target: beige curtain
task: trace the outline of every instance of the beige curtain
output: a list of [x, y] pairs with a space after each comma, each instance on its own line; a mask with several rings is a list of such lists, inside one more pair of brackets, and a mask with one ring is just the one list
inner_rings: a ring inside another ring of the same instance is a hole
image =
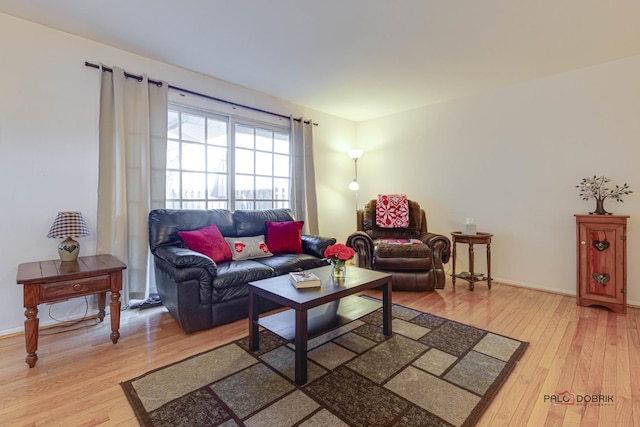
[[307, 234], [317, 235], [319, 233], [317, 203], [314, 166], [313, 147], [313, 125], [310, 119], [306, 124], [304, 119], [296, 120], [291, 118], [291, 130], [293, 145], [293, 181], [292, 185], [293, 211], [296, 219], [305, 221], [303, 232]]
[[165, 185], [168, 85], [149, 84], [145, 74], [140, 80], [125, 77], [125, 72], [117, 67], [112, 67], [113, 73], [101, 72], [100, 97], [98, 210], [97, 219], [97, 253], [111, 253], [128, 265], [124, 275], [122, 300], [126, 303], [131, 299], [145, 299], [150, 292], [148, 278], [148, 214], [151, 209], [164, 207]]

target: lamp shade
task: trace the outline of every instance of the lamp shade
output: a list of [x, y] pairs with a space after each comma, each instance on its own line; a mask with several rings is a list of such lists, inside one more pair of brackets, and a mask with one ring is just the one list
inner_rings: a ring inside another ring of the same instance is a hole
[[56, 217], [47, 235], [50, 238], [65, 238], [58, 247], [58, 251], [61, 261], [76, 261], [80, 250], [80, 244], [71, 238], [76, 237], [82, 237], [89, 236], [89, 230], [80, 212], [59, 212]]
[[348, 151], [348, 154], [350, 158], [355, 160], [361, 158], [363, 154], [363, 150], [361, 149], [353, 149]]
[[53, 238], [80, 237], [89, 236], [89, 231], [85, 221], [82, 216], [81, 212], [58, 212], [58, 213], [46, 237]]

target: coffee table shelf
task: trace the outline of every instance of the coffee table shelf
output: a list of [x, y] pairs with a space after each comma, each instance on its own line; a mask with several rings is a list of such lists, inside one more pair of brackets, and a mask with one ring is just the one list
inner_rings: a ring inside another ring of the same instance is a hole
[[[326, 332], [337, 328], [375, 311], [382, 307], [382, 303], [354, 295], [310, 309], [308, 313], [307, 335], [308, 339], [314, 338]], [[289, 341], [294, 341], [295, 337], [295, 310], [290, 309], [260, 318], [259, 325]]]

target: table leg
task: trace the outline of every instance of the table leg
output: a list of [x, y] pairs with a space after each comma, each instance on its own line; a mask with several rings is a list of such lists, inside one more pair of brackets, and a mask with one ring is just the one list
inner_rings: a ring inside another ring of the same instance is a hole
[[32, 368], [34, 367], [38, 359], [37, 353], [38, 341], [39, 320], [37, 316], [38, 311], [37, 307], [26, 307], [25, 313], [26, 319], [24, 322], [25, 330], [25, 338], [27, 354], [24, 361]]
[[106, 312], [105, 313], [106, 301], [106, 292], [98, 294], [98, 306], [99, 310], [98, 315], [99, 320], [101, 323], [104, 319]]
[[305, 384], [307, 381], [307, 337], [308, 333], [307, 310], [303, 309], [297, 309], [295, 313], [295, 380], [296, 384], [301, 385]]
[[473, 243], [469, 243], [469, 251], [468, 249], [469, 257], [470, 279], [470, 290], [474, 291], [474, 247]]
[[111, 327], [112, 331], [110, 337], [113, 343], [116, 344], [120, 336], [119, 329], [121, 308], [120, 295], [120, 291], [111, 291], [110, 301], [110, 305]]
[[455, 276], [456, 258], [456, 243], [454, 238], [452, 245], [452, 276], [451, 274], [452, 279], [452, 283], [453, 287], [455, 287], [456, 275]]
[[386, 337], [392, 335], [392, 298], [391, 300], [392, 292], [392, 284], [390, 280], [383, 288], [383, 332]]
[[487, 280], [488, 284], [488, 288], [491, 289], [492, 280], [491, 273], [491, 246], [490, 242], [486, 244], [487, 258], [487, 273], [488, 277]]
[[249, 293], [249, 351], [257, 351], [259, 348], [259, 327], [258, 323], [259, 317], [259, 311], [257, 305], [257, 297], [255, 293], [250, 290]]

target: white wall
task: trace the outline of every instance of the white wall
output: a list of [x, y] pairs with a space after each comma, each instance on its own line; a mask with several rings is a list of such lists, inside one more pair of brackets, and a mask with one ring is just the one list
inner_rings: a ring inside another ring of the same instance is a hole
[[[640, 253], [640, 170], [640, 56], [540, 79], [467, 98], [358, 124], [358, 143], [366, 152], [359, 164], [363, 200], [375, 198], [378, 193], [401, 192], [420, 202], [427, 212], [430, 230], [448, 235], [451, 231], [460, 230], [466, 217], [474, 218], [480, 231], [492, 232], [492, 275], [496, 280], [571, 294], [576, 294], [576, 272], [575, 213], [585, 214], [595, 208], [595, 201], [582, 201], [575, 187], [581, 179], [595, 174], [608, 176], [616, 183], [628, 182], [635, 193], [625, 197], [624, 203], [607, 200], [604, 207], [612, 213], [631, 216], [628, 225], [628, 298], [630, 303], [640, 305], [640, 266], [636, 261]], [[483, 246], [476, 246], [476, 265], [485, 266]], [[463, 268], [467, 262], [466, 245], [461, 245], [457, 259]]]
[[[335, 150], [352, 148], [356, 135], [355, 123], [302, 108], [266, 95], [122, 51], [0, 13], [0, 39], [3, 45], [0, 64], [0, 180], [3, 184], [2, 236], [7, 243], [0, 258], [0, 281], [3, 287], [3, 297], [0, 301], [0, 335], [22, 332], [24, 313], [21, 286], [16, 284], [17, 265], [21, 263], [45, 259], [56, 259], [58, 240], [45, 237], [57, 212], [63, 210], [77, 210], [82, 212], [93, 235], [80, 239], [82, 255], [96, 254], [95, 227], [96, 223], [98, 146], [97, 142], [98, 106], [98, 70], [84, 66], [85, 61], [120, 67], [132, 73], [147, 73], [149, 77], [168, 81], [172, 85], [282, 114], [304, 115], [321, 124], [314, 129], [318, 147], [336, 145]], [[85, 312], [85, 301], [80, 298], [49, 306], [39, 305], [41, 325], [54, 323], [49, 316], [49, 309], [54, 318], [77, 318]], [[351, 178], [351, 170], [346, 170], [342, 178], [343, 190], [334, 199], [350, 197], [346, 186]], [[320, 214], [320, 225], [322, 232], [326, 222], [334, 220], [332, 211], [325, 209]], [[318, 168], [318, 189], [323, 192], [329, 187], [323, 178], [326, 168]], [[329, 150], [318, 150], [319, 162], [334, 154]]]

